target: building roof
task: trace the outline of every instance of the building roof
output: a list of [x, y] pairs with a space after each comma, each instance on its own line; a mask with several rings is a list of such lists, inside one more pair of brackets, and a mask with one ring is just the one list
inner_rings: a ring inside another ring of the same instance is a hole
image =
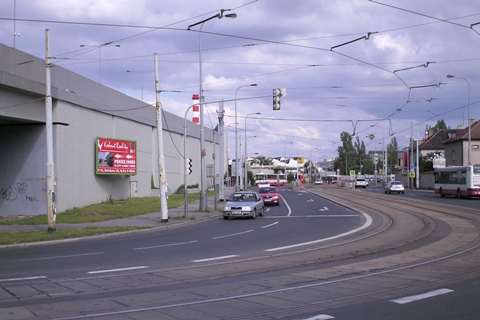
[[419, 149], [422, 150], [443, 150], [444, 148], [444, 141], [448, 140], [447, 130], [443, 129], [441, 129], [429, 137], [428, 137], [419, 145]]
[[[468, 126], [467, 128], [455, 129], [450, 129], [446, 131], [447, 133], [447, 138], [442, 142], [445, 144], [451, 143], [464, 140], [468, 140]], [[471, 140], [480, 140], [480, 121], [476, 121], [471, 124], [470, 127]]]

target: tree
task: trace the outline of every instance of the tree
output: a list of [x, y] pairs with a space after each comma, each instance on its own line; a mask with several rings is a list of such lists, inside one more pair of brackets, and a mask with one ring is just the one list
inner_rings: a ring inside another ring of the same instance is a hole
[[419, 157], [419, 172], [429, 172], [434, 171], [433, 162], [436, 157], [441, 157], [443, 153], [439, 152], [431, 152], [427, 154], [427, 155]]
[[393, 173], [397, 162], [398, 152], [398, 145], [397, 141], [395, 137], [393, 137], [391, 141], [387, 146], [387, 158], [388, 156], [387, 163], [387, 174], [390, 173], [388, 172]]
[[340, 170], [340, 174], [345, 175], [349, 174], [350, 169], [357, 168], [359, 167], [359, 159], [357, 155], [356, 151], [352, 143], [352, 136], [347, 132], [341, 132], [340, 137], [343, 145], [338, 147], [338, 156], [334, 162], [334, 168]]
[[272, 159], [268, 157], [264, 156], [257, 156], [259, 157], [255, 158], [254, 162], [260, 165], [272, 165], [273, 163]]
[[427, 126], [426, 129], [428, 131], [433, 130], [433, 133], [435, 133], [442, 129], [448, 130], [447, 129], [451, 128], [449, 127], [448, 127], [443, 119], [439, 119], [441, 120], [438, 120], [436, 125], [432, 127], [431, 126]]

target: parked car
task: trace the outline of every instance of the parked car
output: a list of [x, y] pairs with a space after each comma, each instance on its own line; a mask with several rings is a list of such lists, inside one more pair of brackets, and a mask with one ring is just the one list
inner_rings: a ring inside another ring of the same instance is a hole
[[404, 194], [404, 186], [402, 182], [400, 181], [389, 181], [385, 187], [385, 194], [390, 194], [393, 192], [400, 193]]
[[254, 191], [240, 191], [232, 194], [225, 204], [223, 210], [223, 216], [226, 221], [230, 217], [249, 217], [255, 219], [257, 215], [262, 217], [264, 213], [264, 202], [262, 198], [258, 192]]
[[316, 179], [314, 183], [316, 185], [322, 185], [323, 184], [323, 180], [321, 179]]
[[259, 189], [259, 193], [263, 200], [265, 205], [275, 205], [279, 206], [280, 204], [280, 196], [276, 188], [274, 187], [264, 187]]
[[355, 181], [355, 188], [366, 188], [368, 185], [367, 181], [363, 178], [356, 178]]

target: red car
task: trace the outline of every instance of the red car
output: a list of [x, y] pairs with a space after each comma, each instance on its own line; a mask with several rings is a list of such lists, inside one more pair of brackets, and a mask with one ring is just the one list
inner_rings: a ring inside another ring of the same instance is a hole
[[277, 205], [277, 207], [280, 203], [280, 196], [275, 187], [263, 187], [259, 188], [259, 193], [263, 200], [265, 205]]

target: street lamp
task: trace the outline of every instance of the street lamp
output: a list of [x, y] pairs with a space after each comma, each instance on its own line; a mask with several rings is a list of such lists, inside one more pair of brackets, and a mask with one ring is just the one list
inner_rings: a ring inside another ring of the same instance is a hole
[[[258, 112], [256, 113], [251, 113], [246, 115], [245, 118], [245, 133], [244, 131], [245, 137], [245, 157], [247, 157], [247, 118], [251, 115], [259, 115], [262, 113]], [[246, 190], [248, 178], [247, 171], [247, 159], [245, 159], [245, 161], [244, 168], [245, 166], [244, 173], [244, 190]]]
[[468, 116], [468, 122], [467, 120], [468, 128], [468, 151], [467, 155], [468, 159], [468, 165], [471, 165], [471, 132], [470, 113], [470, 85], [469, 81], [465, 78], [460, 77], [451, 75], [447, 75], [447, 78], [456, 78], [461, 79], [467, 82], [468, 90]]
[[205, 178], [206, 173], [205, 152], [204, 125], [203, 106], [204, 102], [203, 91], [202, 68], [202, 45], [201, 40], [202, 30], [204, 23], [211, 20], [216, 18], [220, 19], [224, 17], [231, 18], [235, 18], [238, 16], [234, 13], [224, 14], [225, 11], [230, 11], [230, 9], [221, 9], [219, 13], [201, 21], [188, 26], [188, 30], [195, 26], [200, 25], [199, 31], [199, 82], [200, 110], [200, 133], [201, 165], [200, 169], [201, 173], [200, 194], [200, 200], [199, 211], [207, 211], [207, 201], [205, 184], [206, 176]]
[[235, 191], [239, 191], [239, 167], [238, 162], [239, 164], [238, 145], [238, 132], [237, 111], [237, 93], [240, 88], [251, 86], [257, 86], [257, 84], [251, 84], [247, 85], [243, 85], [237, 88], [235, 92], [235, 161], [236, 171], [235, 178], [236, 176], [235, 185]]
[[309, 174], [309, 182], [311, 185], [312, 177], [313, 164], [312, 157], [312, 150], [321, 150], [317, 147], [310, 149], [310, 157], [309, 161], [310, 159]]
[[382, 146], [384, 157], [383, 165], [384, 177], [384, 183], [388, 182], [387, 181], [386, 177], [388, 168], [388, 154], [386, 149], [385, 148], [385, 140], [384, 131], [383, 127], [373, 125], [370, 126], [373, 127], [375, 126], [381, 129], [382, 131]]
[[99, 52], [99, 83], [101, 83], [102, 76], [101, 65], [101, 48], [104, 47], [120, 47], [120, 45], [113, 45], [112, 46], [113, 42], [108, 42], [103, 44], [95, 46], [84, 45], [80, 45], [80, 47], [85, 47], [98, 48]]
[[398, 112], [402, 112], [402, 111], [410, 113], [411, 117], [411, 128], [410, 143], [410, 147], [409, 164], [407, 168], [408, 176], [408, 187], [409, 189], [413, 189], [413, 178], [410, 177], [410, 172], [413, 168], [412, 169], [413, 161], [413, 115], [411, 111], [401, 109], [397, 109]]

